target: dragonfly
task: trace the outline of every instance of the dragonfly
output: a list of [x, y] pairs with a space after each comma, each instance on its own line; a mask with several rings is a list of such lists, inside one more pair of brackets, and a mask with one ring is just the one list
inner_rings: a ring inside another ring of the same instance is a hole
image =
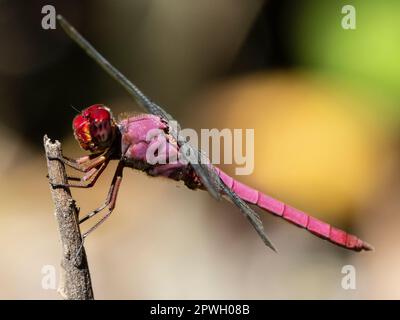
[[[64, 155], [49, 159], [61, 161], [66, 165], [83, 173], [82, 178], [72, 178], [65, 184], [51, 184], [55, 187], [89, 188], [93, 187], [110, 162], [114, 160], [118, 162], [106, 199], [99, 207], [91, 211], [79, 220], [80, 224], [106, 209], [106, 214], [82, 235], [83, 240], [110, 216], [115, 207], [118, 193], [123, 176], [123, 171], [126, 167], [142, 171], [153, 177], [163, 177], [183, 182], [188, 188], [208, 191], [217, 200], [224, 198], [233, 203], [248, 220], [267, 247], [277, 252], [275, 246], [266, 234], [259, 214], [251, 206], [259, 208], [263, 211], [273, 214], [319, 237], [343, 248], [355, 251], [373, 251], [373, 246], [357, 237], [309, 215], [304, 212], [284, 203], [234, 179], [211, 163], [202, 151], [195, 148], [180, 134], [180, 125], [170, 125], [175, 120], [161, 107], [146, 96], [118, 70], [112, 65], [62, 16], [58, 15], [57, 20], [69, 37], [74, 41], [112, 77], [125, 88], [128, 93], [147, 113], [127, 117], [117, 122], [108, 106], [100, 104], [94, 104], [81, 111], [74, 119], [72, 125], [75, 138], [82, 149], [90, 153], [75, 160]], [[166, 161], [160, 162], [149, 161], [149, 149], [157, 149]]]

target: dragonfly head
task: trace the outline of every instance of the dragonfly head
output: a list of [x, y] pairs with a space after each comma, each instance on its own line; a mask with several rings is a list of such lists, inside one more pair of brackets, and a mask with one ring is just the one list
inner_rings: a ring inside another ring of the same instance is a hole
[[116, 136], [116, 124], [111, 112], [110, 109], [103, 105], [99, 104], [95, 104], [85, 109], [73, 119], [73, 129], [75, 138], [83, 149], [93, 152], [100, 152], [105, 150], [111, 146]]

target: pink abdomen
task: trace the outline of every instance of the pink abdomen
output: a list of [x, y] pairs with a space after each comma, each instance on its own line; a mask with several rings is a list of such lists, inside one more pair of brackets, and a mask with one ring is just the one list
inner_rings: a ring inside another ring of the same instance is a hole
[[373, 250], [372, 246], [355, 236], [336, 228], [305, 213], [273, 198], [237, 181], [216, 167], [215, 168], [223, 182], [231, 189], [242, 199], [248, 203], [253, 204], [264, 210], [272, 213], [296, 225], [305, 229], [314, 234], [335, 244], [354, 251], [369, 250]]

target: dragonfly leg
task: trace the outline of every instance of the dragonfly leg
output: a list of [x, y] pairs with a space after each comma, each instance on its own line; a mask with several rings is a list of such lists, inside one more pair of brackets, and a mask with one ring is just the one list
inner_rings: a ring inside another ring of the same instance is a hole
[[[98, 168], [94, 168], [92, 169], [82, 177], [76, 176], [67, 176], [67, 179], [71, 181], [82, 181], [80, 180], [88, 181], [94, 174]], [[48, 179], [48, 174], [47, 177]]]
[[[67, 179], [73, 181], [81, 181], [82, 178], [81, 177], [71, 176], [67, 176]], [[47, 177], [48, 179], [48, 176]]]
[[57, 160], [70, 167], [78, 171], [85, 172], [84, 168], [82, 164], [87, 161], [89, 160], [87, 156], [82, 157], [77, 159], [73, 159], [65, 156], [62, 156], [58, 157], [48, 157], [49, 160]]
[[106, 168], [109, 162], [109, 160], [107, 160], [99, 165], [98, 167], [93, 168], [89, 171], [81, 178], [71, 177], [72, 179], [70, 180], [78, 180], [79, 182], [75, 184], [68, 183], [66, 184], [51, 184], [53, 188], [69, 187], [82, 188], [89, 188], [93, 187], [102, 173]]
[[108, 194], [107, 198], [103, 205], [89, 213], [78, 222], [82, 223], [95, 215], [106, 207], [108, 206], [108, 210], [107, 214], [86, 232], [83, 234], [83, 238], [87, 237], [87, 235], [96, 229], [110, 216], [112, 212], [115, 207], [117, 197], [119, 189], [122, 179], [122, 174], [124, 165], [121, 161], [117, 168], [110, 188]]
[[81, 224], [95, 215], [103, 210], [110, 204], [112, 191], [113, 191], [113, 185], [112, 185], [109, 191], [106, 199], [102, 205], [88, 213], [84, 217], [79, 220], [79, 224]]
[[[68, 181], [69, 180], [76, 181], [80, 181], [81, 179], [81, 177], [71, 176], [67, 176]], [[49, 174], [46, 174], [46, 178], [49, 178]]]
[[104, 155], [101, 153], [96, 153], [98, 154], [93, 154], [86, 156], [81, 157], [77, 159], [73, 159], [65, 156], [55, 157], [48, 157], [49, 160], [57, 160], [70, 167], [78, 171], [83, 172], [87, 172], [91, 169], [95, 167], [102, 162], [104, 162], [109, 156], [108, 154]]
[[[81, 244], [75, 256], [74, 260], [74, 264], [79, 267], [79, 263], [77, 263], [78, 257], [81, 252], [83, 248], [86, 237], [92, 232], [96, 229], [110, 216], [112, 212], [115, 207], [116, 200], [118, 192], [122, 179], [123, 166], [122, 162], [120, 162], [115, 173], [110, 189], [108, 193], [107, 198], [104, 204], [98, 208], [92, 211], [79, 221], [79, 225], [80, 224], [104, 209], [108, 204], [109, 210], [106, 215], [93, 226], [89, 230], [82, 234]], [[108, 162], [103, 164], [104, 168], [107, 166]], [[97, 174], [96, 179], [101, 174]]]

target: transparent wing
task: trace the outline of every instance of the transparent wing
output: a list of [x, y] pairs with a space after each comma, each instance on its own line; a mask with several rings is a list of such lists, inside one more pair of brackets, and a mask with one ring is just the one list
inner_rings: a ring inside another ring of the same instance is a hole
[[[221, 180], [213, 165], [210, 163], [208, 158], [200, 151], [191, 146], [189, 146], [191, 152], [192, 152], [197, 156], [195, 157], [199, 157], [201, 162], [204, 166], [200, 168], [206, 170], [206, 174], [208, 181], [211, 181], [213, 189], [218, 191], [220, 195], [222, 192], [230, 200], [236, 205], [252, 225], [265, 244], [274, 251], [277, 252], [276, 248], [266, 234], [265, 234], [262, 222], [258, 214], [244, 201], [231, 189]], [[195, 169], [195, 161], [191, 161], [191, 166]], [[189, 147], [185, 145], [186, 148]]]
[[[273, 250], [276, 251], [275, 247], [266, 235], [261, 221], [258, 215], [234, 192], [226, 186], [215, 171], [209, 160], [203, 153], [192, 146], [179, 134], [180, 129], [179, 124], [175, 130], [172, 126], [169, 133], [176, 139], [178, 144], [184, 151], [182, 155], [190, 164], [193, 168], [205, 187], [213, 197], [219, 199], [221, 194], [224, 193], [240, 210], [246, 217], [255, 229], [265, 244]], [[154, 103], [146, 96], [120, 72], [113, 66], [84, 38], [59, 14], [57, 18], [65, 32], [93, 59], [113, 78], [124, 87], [137, 103], [149, 113], [163, 118], [169, 122], [174, 121], [177, 125], [177, 121], [161, 107]]]
[[223, 192], [240, 210], [252, 225], [256, 231], [263, 241], [265, 245], [272, 249], [273, 251], [277, 252], [277, 251], [271, 240], [267, 236], [264, 231], [264, 228], [261, 220], [258, 214], [232, 190], [229, 188], [221, 181], [220, 186]]
[[[168, 121], [177, 121], [161, 107], [152, 101], [146, 96], [118, 70], [105, 59], [91, 44], [70, 25], [68, 21], [64, 19], [60, 14], [57, 18], [60, 24], [67, 34], [92, 58], [113, 78], [125, 88], [125, 89], [143, 109], [152, 114], [161, 117]], [[185, 145], [187, 150], [190, 154], [190, 156], [182, 155], [192, 166], [206, 188], [214, 198], [219, 199], [220, 195], [217, 182], [219, 179], [217, 175], [207, 164], [207, 159], [197, 150], [184, 141], [186, 140], [179, 135], [179, 128], [176, 130], [171, 130], [170, 134], [175, 138], [179, 146]]]
[[[172, 126], [169, 131], [171, 135], [175, 138], [180, 149], [181, 154], [186, 161], [190, 164], [206, 189], [215, 199], [219, 200], [221, 196], [220, 178], [214, 169], [206, 155], [196, 148], [195, 148], [183, 137]], [[180, 130], [179, 125], [177, 130]]]

